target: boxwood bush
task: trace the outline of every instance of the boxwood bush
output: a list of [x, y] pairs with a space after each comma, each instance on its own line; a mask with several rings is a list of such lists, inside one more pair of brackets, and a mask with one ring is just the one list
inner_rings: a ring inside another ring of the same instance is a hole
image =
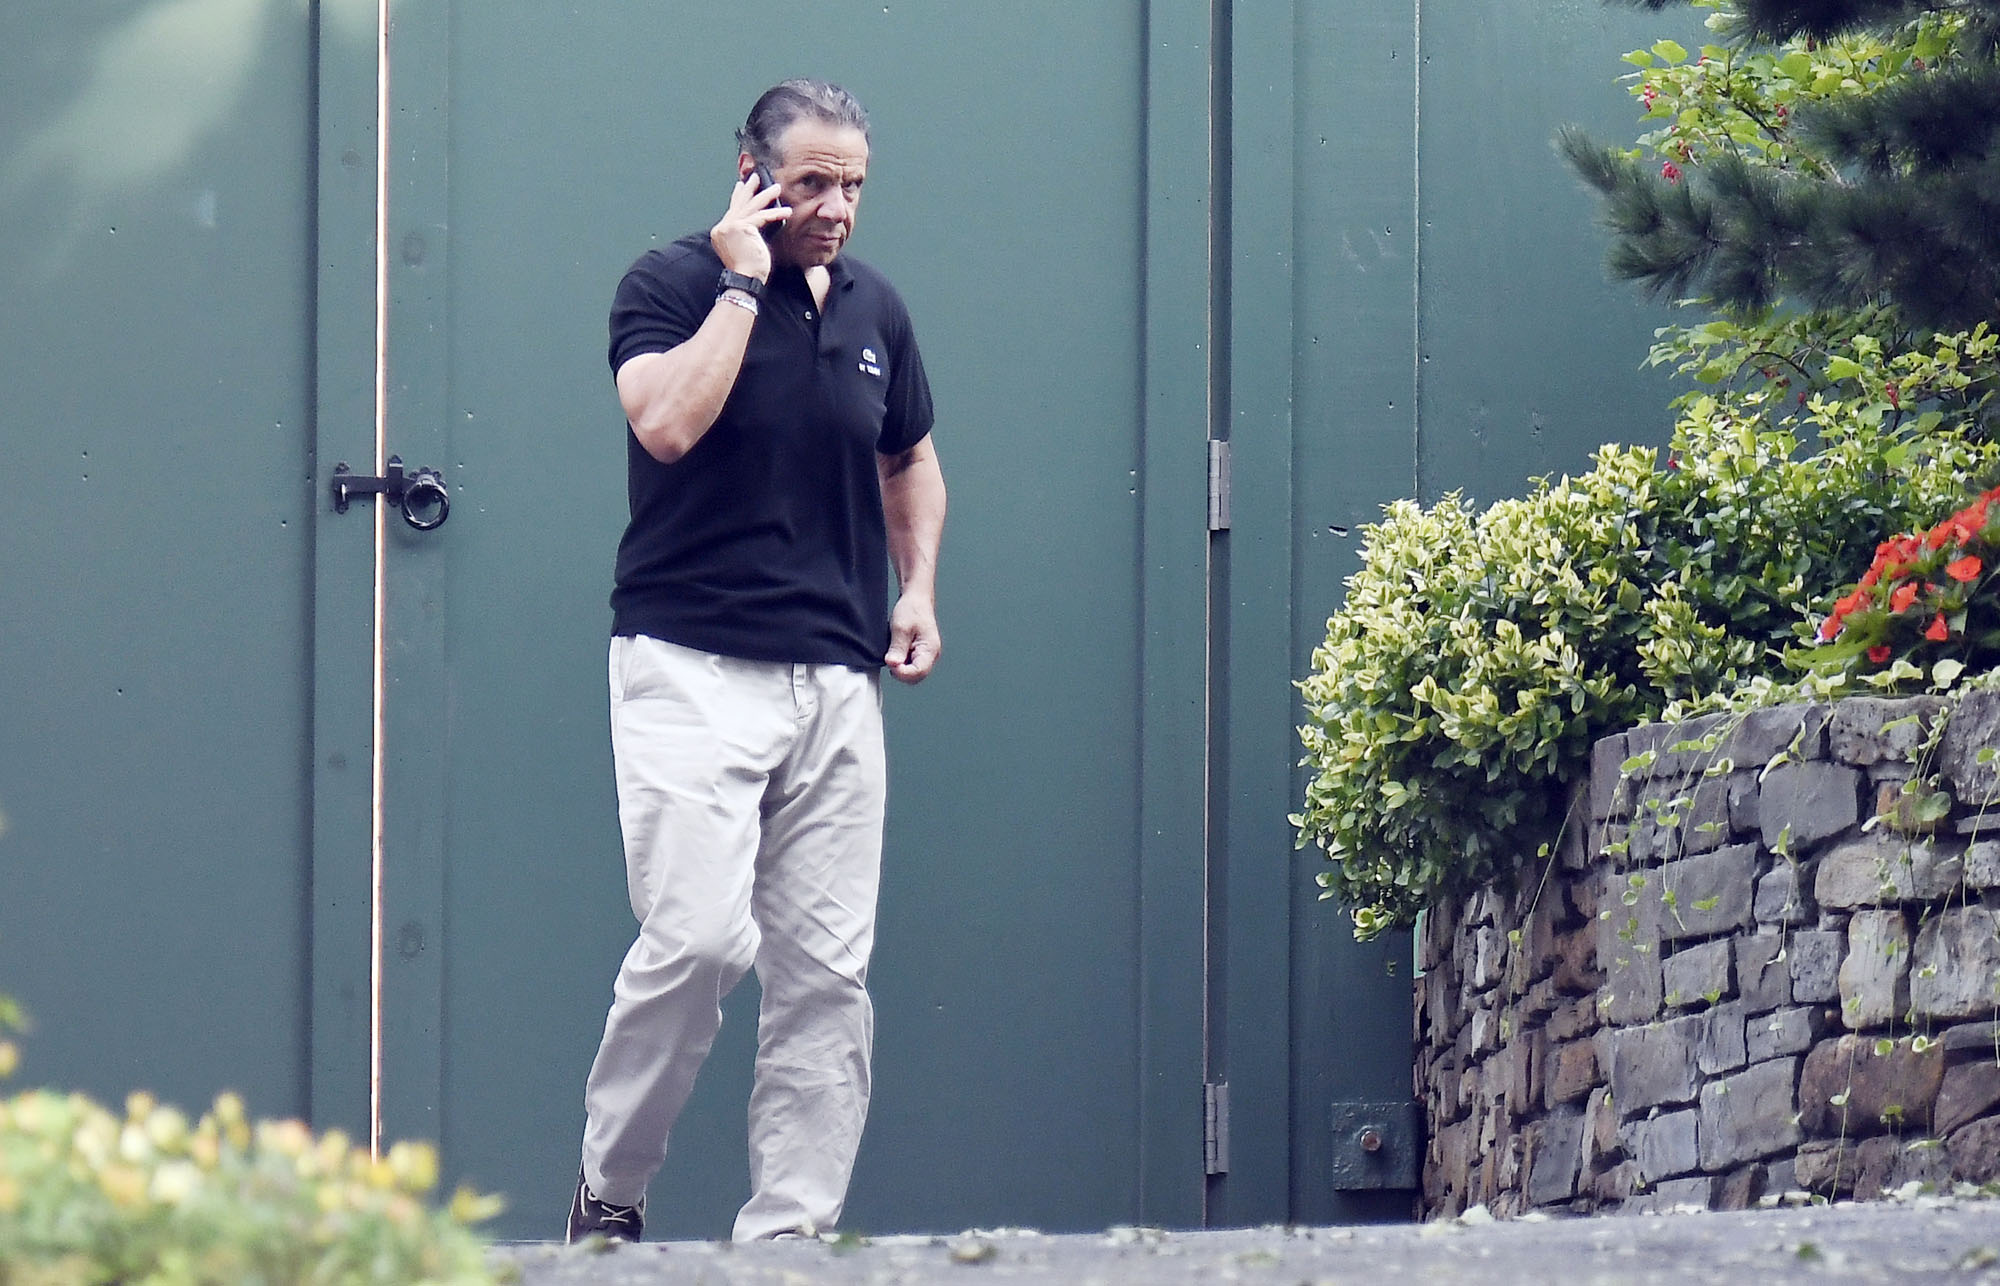
[[1761, 390], [1686, 398], [1667, 449], [1606, 445], [1583, 475], [1536, 482], [1530, 494], [1479, 510], [1457, 494], [1429, 507], [1400, 501], [1364, 532], [1362, 560], [1303, 681], [1306, 794], [1294, 826], [1330, 860], [1318, 883], [1350, 912], [1359, 937], [1408, 924], [1439, 899], [1509, 876], [1520, 857], [1557, 838], [1569, 784], [1581, 779], [1595, 738], [1758, 676], [1784, 675], [1787, 649], [1814, 636], [1817, 618], [1889, 531], [1918, 528], [1959, 507], [2000, 461], [1992, 444], [1958, 431], [1937, 410], [1915, 411], [1861, 390], [1843, 398], [1816, 394], [1785, 419], [1774, 419], [1758, 399], [1788, 396], [1771, 381]]

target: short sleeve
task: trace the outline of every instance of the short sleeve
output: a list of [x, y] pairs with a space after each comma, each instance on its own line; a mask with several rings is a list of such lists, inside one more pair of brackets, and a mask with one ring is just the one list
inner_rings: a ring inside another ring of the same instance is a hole
[[[613, 374], [635, 355], [666, 351], [692, 338], [713, 306], [712, 273], [704, 273], [687, 253], [669, 256], [668, 252], [655, 250], [641, 257], [623, 277], [615, 294], [609, 322], [609, 359]], [[698, 277], [710, 282], [707, 298], [691, 284]]]
[[878, 454], [897, 455], [913, 447], [931, 432], [935, 420], [931, 392], [912, 324], [899, 302], [899, 314], [891, 360], [891, 380], [887, 393], [885, 418], [877, 444]]

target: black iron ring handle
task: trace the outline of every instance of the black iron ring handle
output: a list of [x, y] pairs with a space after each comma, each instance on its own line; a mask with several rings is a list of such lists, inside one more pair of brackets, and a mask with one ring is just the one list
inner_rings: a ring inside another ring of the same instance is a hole
[[[420, 531], [429, 531], [442, 526], [449, 516], [450, 506], [447, 487], [442, 478], [432, 469], [419, 469], [410, 479], [401, 497], [400, 504], [405, 521], [413, 528]], [[419, 516], [433, 507], [436, 511], [431, 517]]]

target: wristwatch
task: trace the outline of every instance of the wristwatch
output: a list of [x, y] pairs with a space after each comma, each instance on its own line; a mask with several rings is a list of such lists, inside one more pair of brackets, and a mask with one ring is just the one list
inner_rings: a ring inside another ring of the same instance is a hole
[[740, 290], [754, 299], [761, 299], [766, 284], [757, 278], [731, 270], [723, 269], [718, 280], [717, 291], [718, 296], [730, 290]]

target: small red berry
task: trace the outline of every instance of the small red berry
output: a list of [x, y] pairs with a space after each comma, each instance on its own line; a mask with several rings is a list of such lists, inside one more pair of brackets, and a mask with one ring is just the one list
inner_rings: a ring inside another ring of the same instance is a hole
[[1669, 161], [1662, 164], [1661, 175], [1670, 183], [1678, 183], [1682, 176], [1681, 168]]

